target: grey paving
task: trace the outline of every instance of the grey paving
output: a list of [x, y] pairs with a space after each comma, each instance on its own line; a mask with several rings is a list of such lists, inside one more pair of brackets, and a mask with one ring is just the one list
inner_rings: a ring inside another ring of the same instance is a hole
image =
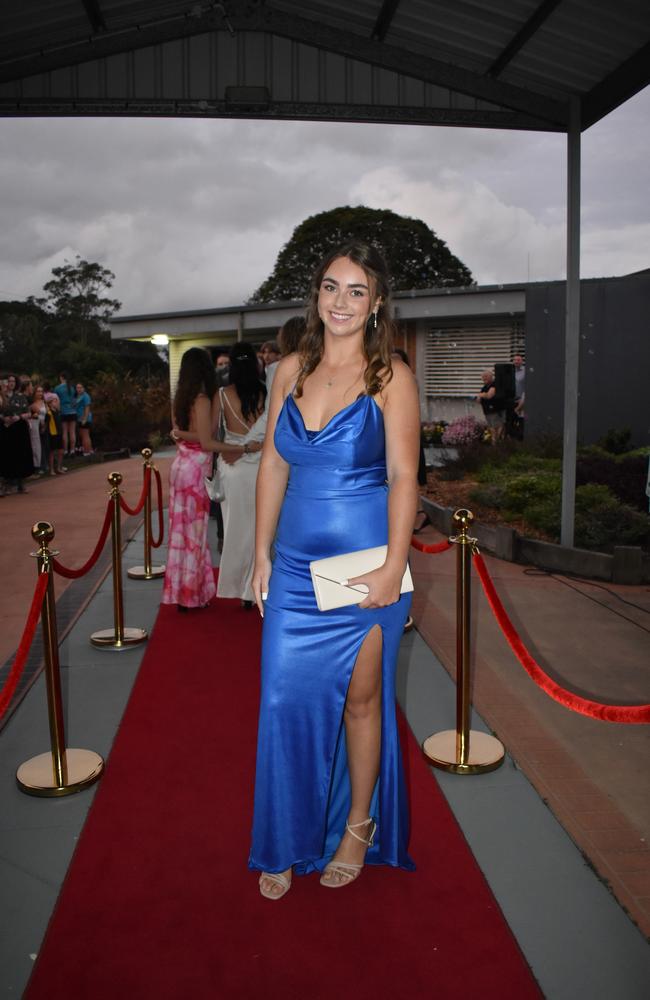
[[[584, 858], [511, 758], [507, 756], [500, 770], [481, 775], [453, 775], [431, 768], [504, 914], [546, 997], [550, 1000], [646, 1000], [650, 995], [650, 947], [613, 897], [588, 866]], [[403, 639], [398, 676], [398, 698], [419, 742], [434, 732], [455, 728], [455, 685], [418, 634], [413, 632]], [[472, 729], [488, 731], [482, 719], [473, 713]]]

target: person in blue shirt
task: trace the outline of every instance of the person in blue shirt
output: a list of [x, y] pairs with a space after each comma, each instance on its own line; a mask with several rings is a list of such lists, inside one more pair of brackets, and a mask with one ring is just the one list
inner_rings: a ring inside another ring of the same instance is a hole
[[76, 447], [76, 433], [77, 413], [76, 390], [66, 373], [60, 373], [60, 383], [54, 390], [60, 401], [60, 408], [64, 454], [73, 455]]
[[90, 429], [92, 424], [91, 399], [83, 384], [78, 381], [76, 388], [77, 423], [78, 425], [81, 443], [81, 447], [84, 457], [89, 457], [93, 452], [92, 444], [90, 434]]

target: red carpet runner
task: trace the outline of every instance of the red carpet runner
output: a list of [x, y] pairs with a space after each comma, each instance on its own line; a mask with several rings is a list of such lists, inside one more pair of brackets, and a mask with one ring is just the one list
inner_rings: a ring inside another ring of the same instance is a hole
[[412, 737], [408, 736], [407, 760], [413, 816], [411, 852], [419, 868], [415, 874], [369, 867], [352, 887], [336, 891], [321, 888], [315, 875], [296, 879], [288, 897], [277, 903], [259, 897], [256, 876], [247, 869], [256, 729], [260, 620], [256, 611], [246, 612], [234, 601], [219, 601], [208, 609], [180, 616], [174, 608], [162, 607], [117, 738], [26, 993], [27, 1000], [229, 1000], [233, 998], [300, 1000], [380, 1000], [385, 997], [500, 1000], [537, 998], [541, 996], [496, 903]]

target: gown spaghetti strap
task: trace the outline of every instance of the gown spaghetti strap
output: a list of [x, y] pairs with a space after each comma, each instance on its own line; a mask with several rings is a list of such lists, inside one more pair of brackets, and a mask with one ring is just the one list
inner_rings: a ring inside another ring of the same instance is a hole
[[309, 575], [309, 561], [387, 543], [388, 533], [385, 441], [382, 411], [371, 396], [363, 395], [339, 412], [319, 431], [308, 431], [292, 394], [287, 397], [277, 420], [274, 445], [291, 468], [279, 521], [272, 572], [265, 609], [262, 645], [262, 685], [258, 740], [253, 829], [249, 868], [276, 873], [292, 866], [297, 875], [323, 869], [333, 856], [344, 831], [350, 799], [343, 713], [348, 686], [360, 647], [375, 624], [382, 632], [381, 768], [369, 811], [378, 824], [375, 842], [366, 855], [366, 864], [385, 864], [411, 870], [414, 866], [408, 854], [408, 807], [396, 721], [395, 675], [398, 650], [412, 597], [404, 593], [398, 602], [385, 608], [364, 609], [354, 606], [319, 613]]

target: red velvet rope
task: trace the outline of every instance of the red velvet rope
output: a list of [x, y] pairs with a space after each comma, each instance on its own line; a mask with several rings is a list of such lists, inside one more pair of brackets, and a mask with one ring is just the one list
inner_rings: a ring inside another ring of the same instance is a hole
[[12, 668], [0, 693], [0, 719], [4, 715], [12, 699], [25, 665], [28, 653], [32, 643], [48, 584], [49, 576], [48, 572], [44, 571], [39, 574], [28, 616]]
[[612, 706], [584, 698], [562, 687], [545, 673], [526, 649], [508, 616], [497, 594], [482, 556], [475, 552], [474, 562], [489, 604], [511, 648], [528, 674], [551, 698], [573, 711], [594, 718], [609, 722], [633, 724], [650, 724], [650, 704], [626, 706]]
[[140, 513], [143, 508], [150, 487], [151, 475], [151, 469], [148, 465], [145, 467], [142, 491], [136, 507], [132, 508], [128, 505], [120, 493], [120, 507], [129, 515], [134, 516]]
[[156, 482], [157, 492], [158, 529], [158, 536], [157, 540], [151, 539], [151, 544], [154, 549], [160, 547], [163, 541], [164, 533], [163, 505], [162, 496], [162, 483], [160, 474], [157, 468], [153, 469]]
[[439, 543], [427, 545], [415, 537], [412, 537], [411, 544], [416, 550], [429, 554], [435, 554], [443, 552], [452, 547], [452, 543], [447, 540], [445, 540]]
[[110, 528], [113, 514], [114, 504], [112, 496], [108, 501], [104, 521], [98, 541], [93, 552], [87, 561], [79, 568], [74, 570], [67, 567], [62, 564], [55, 558], [52, 559], [53, 569], [61, 576], [71, 579], [75, 579], [84, 575], [93, 567], [102, 551]]

